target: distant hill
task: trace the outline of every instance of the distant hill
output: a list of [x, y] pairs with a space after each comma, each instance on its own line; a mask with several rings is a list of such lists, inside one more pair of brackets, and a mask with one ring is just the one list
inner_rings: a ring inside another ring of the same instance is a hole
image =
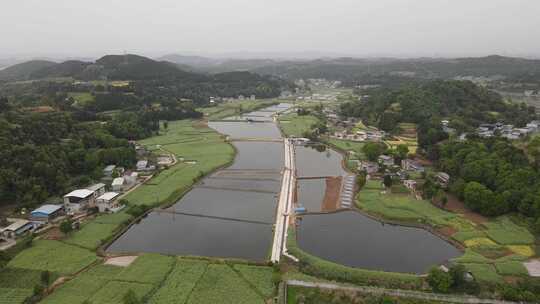
[[368, 59], [346, 58], [321, 59], [301, 62], [295, 61], [281, 62], [251, 69], [251, 71], [264, 74], [271, 74], [290, 79], [305, 78], [325, 78], [333, 80], [350, 81], [359, 81], [373, 79], [374, 76], [386, 75], [400, 77], [410, 77], [428, 79], [440, 78], [447, 79], [459, 76], [483, 76], [487, 77], [499, 75], [508, 78], [516, 78], [532, 76], [540, 79], [540, 60], [506, 57], [493, 55], [484, 57], [472, 58], [456, 58], [452, 59], [440, 58], [399, 59], [391, 58]]
[[13, 65], [1, 70], [0, 71], [0, 80], [6, 80], [10, 81], [17, 80], [28, 80], [32, 74], [39, 70], [53, 66], [57, 64], [57, 63], [51, 61], [39, 60], [33, 60], [26, 62], [22, 63]]
[[196, 67], [211, 66], [219, 64], [224, 61], [223, 60], [205, 57], [199, 56], [190, 56], [175, 54], [171, 54], [160, 57], [156, 60], [162, 61], [166, 61], [178, 64], [198, 68]]
[[71, 60], [60, 63], [44, 67], [31, 73], [30, 76], [31, 79], [49, 78], [62, 77], [75, 77], [78, 75], [82, 74], [85, 69], [93, 63], [74, 60]]

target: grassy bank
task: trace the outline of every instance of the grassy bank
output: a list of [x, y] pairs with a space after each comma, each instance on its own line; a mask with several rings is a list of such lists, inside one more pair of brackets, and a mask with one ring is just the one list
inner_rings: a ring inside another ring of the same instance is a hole
[[527, 229], [516, 224], [507, 216], [491, 219], [487, 222], [482, 224], [474, 223], [461, 214], [449, 212], [436, 207], [428, 201], [422, 200], [417, 200], [410, 195], [402, 194], [383, 193], [383, 188], [379, 181], [369, 181], [358, 194], [356, 203], [359, 208], [368, 213], [383, 219], [407, 223], [422, 224], [443, 232], [445, 236], [449, 237], [463, 245], [466, 250], [463, 256], [453, 261], [463, 264], [475, 277], [478, 281], [488, 283], [498, 283], [503, 282], [505, 277], [527, 276], [527, 273], [521, 262], [536, 254], [534, 247], [535, 238]]

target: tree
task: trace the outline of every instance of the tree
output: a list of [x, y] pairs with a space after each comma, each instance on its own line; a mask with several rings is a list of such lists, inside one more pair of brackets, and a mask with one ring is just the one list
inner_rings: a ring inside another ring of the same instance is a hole
[[477, 182], [469, 182], [466, 186], [464, 191], [465, 203], [471, 210], [479, 212], [486, 215], [493, 215], [497, 213], [493, 208], [495, 197], [492, 191], [481, 184]]
[[384, 183], [385, 187], [390, 188], [392, 186], [393, 180], [392, 182], [392, 177], [389, 175], [385, 175], [383, 179], [383, 185]]
[[446, 293], [449, 291], [453, 284], [453, 280], [452, 276], [448, 273], [436, 267], [431, 269], [428, 275], [427, 280], [429, 284], [434, 291]]
[[456, 265], [452, 265], [449, 269], [449, 273], [452, 279], [453, 285], [455, 287], [459, 287], [466, 283], [465, 277], [466, 273], [466, 271], [465, 267], [461, 264], [454, 264]]
[[123, 303], [126, 304], [141, 304], [141, 302], [139, 298], [137, 296], [135, 292], [131, 289], [124, 295], [123, 299]]
[[356, 182], [358, 189], [362, 189], [366, 183], [367, 182], [366, 178], [366, 174], [363, 172], [362, 172], [358, 174], [356, 178]]
[[168, 128], [168, 122], [166, 119], [163, 123], [163, 127], [166, 131]]
[[377, 161], [377, 159], [381, 154], [385, 152], [386, 148], [386, 147], [379, 143], [372, 142], [368, 142], [362, 147], [362, 151], [370, 161]]
[[41, 272], [41, 282], [45, 287], [49, 286], [50, 282], [50, 272], [46, 270]]
[[401, 144], [397, 146], [396, 149], [397, 156], [401, 159], [406, 159], [408, 155], [409, 151], [409, 150], [408, 146], [404, 144]]
[[65, 219], [67, 220], [62, 221], [60, 225], [60, 231], [65, 234], [69, 234], [73, 229], [73, 222], [69, 219]]

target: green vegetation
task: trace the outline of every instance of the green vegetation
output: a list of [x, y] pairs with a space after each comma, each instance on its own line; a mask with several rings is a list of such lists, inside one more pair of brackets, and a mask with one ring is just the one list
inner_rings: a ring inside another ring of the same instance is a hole
[[268, 267], [253, 266], [247, 265], [238, 264], [233, 267], [247, 282], [250, 282], [254, 286], [255, 286], [257, 291], [263, 295], [264, 297], [269, 298], [274, 294], [275, 290], [273, 279], [274, 272], [272, 268]]
[[206, 271], [209, 262], [205, 261], [187, 260], [177, 259], [173, 269], [163, 284], [151, 298], [149, 302], [151, 304], [185, 303], [199, 280]]
[[127, 268], [118, 275], [115, 279], [122, 281], [144, 283], [156, 285], [165, 279], [166, 275], [173, 265], [174, 261], [174, 258], [156, 254], [145, 254], [140, 256]]
[[155, 149], [156, 145], [160, 145], [164, 149], [174, 154], [178, 159], [182, 158], [192, 161], [196, 161], [196, 164], [188, 164], [180, 162], [156, 176], [151, 180], [130, 193], [125, 198], [133, 204], [157, 205], [176, 201], [193, 183], [204, 175], [232, 161], [234, 156], [234, 150], [232, 146], [224, 142], [223, 138], [216, 132], [198, 122], [190, 121], [176, 121], [170, 122], [166, 130], [162, 130], [160, 135], [141, 141], [141, 143], [150, 149]]
[[257, 304], [255, 303], [265, 304], [265, 299], [256, 291], [229, 266], [220, 264], [210, 264], [206, 271], [193, 290], [188, 302], [190, 304], [194, 303], [203, 304], [225, 303], [236, 304]]
[[498, 243], [504, 245], [519, 245], [523, 244], [528, 245], [532, 245], [535, 241], [534, 237], [526, 228], [516, 225], [512, 220], [507, 217], [502, 217], [495, 220], [489, 222], [484, 225], [488, 228], [486, 232], [489, 237]]
[[57, 241], [40, 240], [34, 241], [31, 247], [23, 251], [8, 263], [8, 267], [29, 269], [34, 270], [46, 270], [63, 274], [72, 274], [91, 264], [97, 259], [94, 253], [88, 250], [75, 246], [70, 245]]
[[309, 137], [305, 135], [312, 134], [313, 130], [319, 123], [319, 119], [312, 115], [306, 115], [288, 114], [279, 117], [279, 125], [283, 133], [288, 137], [294, 136], [295, 137]]
[[217, 120], [229, 117], [241, 115], [241, 114], [254, 111], [280, 103], [276, 100], [255, 101], [247, 100], [245, 101], [239, 101], [228, 103], [221, 103], [216, 106], [210, 107], [199, 108], [198, 111], [202, 112], [210, 120]]
[[91, 93], [87, 92], [70, 92], [66, 94], [68, 95], [67, 96], [74, 99], [74, 102], [75, 100], [74, 106], [79, 107], [84, 107], [91, 104], [95, 102], [95, 98]]
[[356, 303], [375, 304], [441, 304], [445, 302], [432, 301], [409, 298], [394, 297], [377, 295], [363, 294], [358, 292], [327, 290], [312, 288], [308, 288], [293, 286], [289, 286], [287, 292], [287, 304], [316, 303], [350, 304]]
[[65, 240], [65, 244], [66, 243], [79, 246], [86, 248], [90, 250], [94, 250], [101, 244], [101, 240], [107, 239], [116, 229], [119, 225], [111, 224], [105, 224], [94, 222], [89, 222], [91, 223], [84, 224], [79, 231], [73, 232], [70, 237]]

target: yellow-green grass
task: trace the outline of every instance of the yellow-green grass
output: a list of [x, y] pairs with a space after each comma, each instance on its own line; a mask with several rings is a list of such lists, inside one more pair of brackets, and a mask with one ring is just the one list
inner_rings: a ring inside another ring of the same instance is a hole
[[233, 267], [246, 281], [251, 283], [256, 289], [260, 293], [266, 298], [270, 298], [274, 293], [275, 286], [272, 279], [274, 272], [272, 268], [268, 267], [255, 266], [238, 264]]
[[357, 159], [361, 160], [365, 159], [365, 156], [362, 150], [365, 144], [366, 143], [347, 140], [336, 139], [334, 138], [329, 138], [326, 142], [330, 145], [344, 152], [354, 151], [353, 155], [347, 153], [347, 157], [350, 159]]
[[517, 276], [525, 276], [529, 275], [527, 270], [521, 261], [507, 261], [509, 262], [504, 262], [496, 263], [495, 266], [497, 271], [500, 275]]
[[310, 133], [313, 129], [314, 125], [318, 122], [318, 118], [314, 116], [310, 115], [305, 115], [299, 116], [295, 114], [291, 114], [293, 115], [288, 115], [284, 116], [279, 119], [281, 129], [286, 136], [303, 137], [306, 133]]
[[507, 245], [508, 249], [517, 254], [523, 256], [527, 257], [531, 257], [535, 255], [535, 251], [533, 247], [528, 245]]
[[90, 93], [88, 92], [69, 92], [67, 95], [75, 100], [75, 105], [78, 106], [84, 106], [92, 103], [95, 101], [95, 97]]
[[483, 237], [476, 237], [478, 238], [473, 238], [465, 240], [464, 243], [467, 247], [473, 247], [481, 245], [495, 245], [497, 244], [490, 239]]
[[59, 241], [39, 240], [33, 242], [31, 247], [24, 250], [8, 263], [8, 267], [29, 269], [38, 270], [46, 270], [62, 274], [72, 274], [84, 268], [94, 262], [97, 258], [95, 254], [89, 250], [77, 246], [66, 244]]
[[503, 216], [485, 223], [485, 225], [487, 228], [486, 232], [489, 237], [496, 242], [502, 245], [530, 245], [534, 243], [535, 239], [533, 235], [525, 228], [517, 225], [507, 216]]
[[[0, 269], [0, 304], [8, 303], [11, 304], [16, 304], [23, 303], [26, 297], [32, 295], [34, 286], [41, 284], [41, 272], [42, 271], [16, 268], [5, 267]], [[51, 282], [56, 279], [56, 275], [53, 272], [50, 277]]]
[[195, 165], [180, 162], [173, 166], [161, 172], [147, 183], [132, 191], [125, 197], [130, 203], [137, 204], [156, 205], [174, 202], [200, 177], [232, 161], [234, 157], [234, 148], [224, 141], [223, 137], [213, 130], [194, 121], [186, 120], [171, 122], [166, 130], [161, 130], [160, 135], [149, 138], [139, 142], [149, 148], [155, 148], [157, 144], [167, 151], [176, 155], [177, 159], [196, 161]]
[[174, 266], [174, 258], [172, 257], [156, 254], [145, 254], [140, 256], [128, 267], [115, 277], [115, 279], [122, 281], [134, 282], [150, 284], [157, 284], [164, 280], [168, 272]]
[[119, 226], [116, 224], [107, 224], [96, 222], [90, 222], [83, 225], [80, 230], [73, 232], [69, 237], [64, 240], [65, 243], [83, 247], [92, 250], [94, 250], [111, 236], [117, 228]]
[[20, 288], [4, 288], [0, 287], [0, 304], [20, 304], [24, 303], [25, 299], [32, 295], [33, 294], [33, 290], [30, 285], [29, 288], [24, 289]]
[[177, 259], [173, 269], [159, 289], [151, 296], [149, 303], [154, 304], [185, 303], [199, 280], [206, 271], [209, 263], [205, 261]]
[[503, 277], [497, 273], [495, 266], [491, 264], [485, 264], [481, 263], [479, 264], [463, 264], [467, 270], [471, 272], [475, 279], [480, 282], [491, 283], [503, 283]]
[[105, 285], [101, 288], [89, 299], [90, 303], [111, 304], [125, 304], [124, 300], [125, 295], [131, 291], [134, 292], [137, 298], [141, 299], [147, 295], [155, 286], [148, 284], [134, 282], [118, 281], [110, 281]]
[[211, 264], [196, 285], [191, 294], [187, 303], [192, 304], [212, 304], [216, 303], [231, 304], [264, 304], [265, 300], [248, 282], [241, 277], [229, 266], [225, 264]]

